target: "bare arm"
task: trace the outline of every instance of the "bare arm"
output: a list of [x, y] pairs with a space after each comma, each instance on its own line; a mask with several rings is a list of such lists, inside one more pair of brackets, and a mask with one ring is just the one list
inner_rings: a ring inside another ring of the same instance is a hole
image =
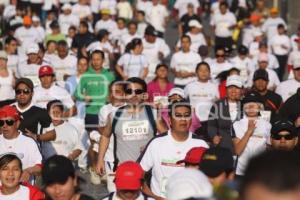
[[126, 74], [124, 72], [121, 66], [120, 65], [116, 65], [116, 70], [125, 81], [127, 78], [128, 78]]
[[245, 148], [251, 136], [252, 136], [255, 129], [255, 121], [253, 120], [249, 120], [248, 128], [245, 134], [241, 139], [236, 139], [238, 138], [233, 139], [234, 148], [236, 155], [241, 155]]
[[80, 153], [81, 155], [82, 150], [78, 149], [75, 149], [75, 150], [71, 152], [68, 156], [69, 159], [73, 161], [74, 160], [78, 157], [79, 157]]

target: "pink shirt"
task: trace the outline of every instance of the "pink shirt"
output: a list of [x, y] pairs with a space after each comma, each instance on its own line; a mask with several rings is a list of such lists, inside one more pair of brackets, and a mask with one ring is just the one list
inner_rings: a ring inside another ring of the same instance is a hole
[[154, 80], [149, 83], [148, 82], [147, 90], [149, 97], [148, 101], [151, 103], [153, 102], [155, 96], [168, 96], [169, 91], [174, 87], [174, 84], [169, 82], [170, 83], [167, 83], [165, 90], [162, 90], [159, 85], [158, 81], [157, 81]]

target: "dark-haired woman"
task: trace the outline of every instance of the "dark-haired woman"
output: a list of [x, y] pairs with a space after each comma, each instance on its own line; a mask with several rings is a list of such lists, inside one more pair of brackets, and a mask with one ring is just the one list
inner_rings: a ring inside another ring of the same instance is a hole
[[16, 154], [12, 153], [6, 153], [8, 154], [1, 155], [0, 158], [0, 180], [1, 184], [0, 191], [0, 199], [3, 200], [44, 200], [45, 198], [43, 193], [37, 188], [33, 186], [26, 183], [22, 183], [21, 184], [20, 179], [22, 172], [22, 163], [21, 161]]
[[164, 64], [158, 64], [155, 71], [156, 76], [149, 84], [148, 82], [147, 90], [149, 97], [148, 95], [148, 100], [150, 103], [159, 104], [164, 104], [164, 101], [167, 105], [168, 101], [168, 94], [170, 91], [174, 86], [174, 84], [169, 81], [168, 78], [168, 66]]
[[118, 61], [116, 66], [116, 70], [119, 74], [123, 80], [127, 80], [129, 78], [134, 77], [138, 77], [142, 79], [145, 79], [148, 73], [148, 62], [145, 56], [142, 54], [143, 48], [142, 40], [137, 38], [135, 38], [127, 45], [126, 49], [125, 54], [122, 55]]

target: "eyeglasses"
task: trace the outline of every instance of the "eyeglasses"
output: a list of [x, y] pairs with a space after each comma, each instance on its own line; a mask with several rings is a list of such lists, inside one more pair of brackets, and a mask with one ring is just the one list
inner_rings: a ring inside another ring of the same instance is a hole
[[225, 57], [225, 55], [224, 54], [220, 55], [222, 54], [216, 54], [216, 57]]
[[18, 89], [15, 91], [17, 95], [19, 95], [23, 93], [23, 94], [27, 94], [26, 95], [31, 93], [31, 90], [27, 89]]
[[140, 89], [136, 89], [134, 90], [130, 89], [126, 89], [125, 92], [127, 94], [134, 94], [139, 95], [145, 92], [143, 91], [145, 90]]
[[275, 140], [281, 140], [283, 138], [286, 140], [291, 140], [295, 138], [296, 137], [292, 134], [287, 134], [289, 135], [274, 135], [271, 137]]
[[9, 126], [12, 126], [15, 122], [15, 120], [7, 119], [9, 120], [0, 120], [0, 127], [3, 127], [5, 123], [6, 124]]

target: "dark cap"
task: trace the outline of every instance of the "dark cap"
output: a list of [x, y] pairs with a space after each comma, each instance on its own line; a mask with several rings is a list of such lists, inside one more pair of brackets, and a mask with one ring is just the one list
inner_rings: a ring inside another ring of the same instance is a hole
[[59, 24], [57, 20], [55, 20], [50, 23], [50, 28], [59, 28]]
[[156, 36], [158, 36], [158, 33], [152, 25], [148, 25], [145, 30], [145, 35]]
[[264, 69], [257, 69], [254, 74], [253, 79], [253, 81], [255, 81], [259, 79], [262, 79], [266, 81], [270, 81], [269, 80], [268, 72]]
[[242, 104], [244, 105], [248, 103], [254, 102], [255, 103], [259, 103], [263, 104], [263, 102], [262, 98], [260, 94], [254, 91], [253, 91], [249, 93], [242, 99]]
[[67, 181], [69, 177], [75, 177], [75, 171], [74, 167], [72, 163], [67, 157], [60, 155], [55, 155], [46, 160], [46, 161], [42, 169], [42, 176], [43, 184], [47, 186], [48, 185], [55, 183], [59, 183], [63, 184]]
[[28, 78], [19, 78], [21, 79], [17, 79], [16, 83], [16, 87], [17, 89], [18, 85], [22, 83], [29, 87], [32, 91], [34, 86], [32, 81]]
[[246, 46], [242, 45], [238, 48], [238, 53], [242, 55], [247, 55], [248, 53], [248, 48]]
[[212, 147], [205, 152], [200, 163], [200, 170], [209, 177], [213, 178], [218, 176], [222, 173], [225, 172], [229, 172], [234, 170], [234, 166], [233, 155], [228, 149], [220, 147]]
[[276, 135], [280, 132], [283, 131], [287, 131], [291, 134], [296, 136], [297, 135], [297, 131], [296, 128], [292, 122], [286, 119], [281, 119], [273, 123], [271, 131], [271, 135]]

